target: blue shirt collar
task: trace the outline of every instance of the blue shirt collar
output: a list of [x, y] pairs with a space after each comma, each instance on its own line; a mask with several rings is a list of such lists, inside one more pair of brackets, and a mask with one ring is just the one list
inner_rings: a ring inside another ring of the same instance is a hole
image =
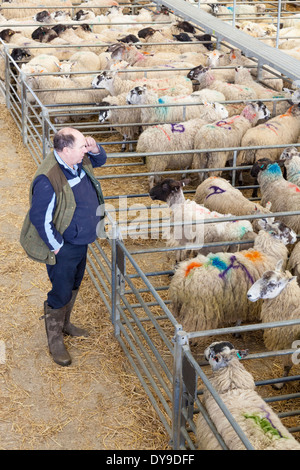
[[69, 170], [72, 174], [77, 175], [78, 165], [76, 164], [74, 164], [74, 168], [71, 168], [67, 163], [62, 160], [54, 148], [53, 153], [54, 151], [54, 155], [60, 165], [62, 165], [65, 169]]

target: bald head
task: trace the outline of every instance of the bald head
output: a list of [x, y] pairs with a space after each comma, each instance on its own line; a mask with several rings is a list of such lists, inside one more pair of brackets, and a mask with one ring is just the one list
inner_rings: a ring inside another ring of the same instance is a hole
[[78, 130], [71, 127], [67, 127], [58, 131], [54, 136], [53, 142], [54, 148], [57, 152], [62, 152], [65, 146], [66, 147], [73, 147], [77, 139], [79, 139], [83, 137], [82, 133], [78, 131]]

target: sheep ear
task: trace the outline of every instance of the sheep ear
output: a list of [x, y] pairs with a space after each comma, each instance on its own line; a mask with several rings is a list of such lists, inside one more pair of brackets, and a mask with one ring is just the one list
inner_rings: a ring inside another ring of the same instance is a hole
[[275, 268], [275, 271], [280, 272], [282, 271], [283, 264], [283, 260], [282, 259], [278, 261]]
[[236, 353], [238, 358], [241, 359], [245, 357], [249, 354], [249, 350], [247, 349], [243, 350], [237, 350]]
[[190, 184], [191, 180], [192, 179], [186, 178], [182, 180], [181, 179], [181, 183], [180, 181], [182, 187], [186, 186], [186, 185]]
[[294, 281], [292, 280], [297, 280], [297, 276], [294, 276], [288, 280], [288, 283]]

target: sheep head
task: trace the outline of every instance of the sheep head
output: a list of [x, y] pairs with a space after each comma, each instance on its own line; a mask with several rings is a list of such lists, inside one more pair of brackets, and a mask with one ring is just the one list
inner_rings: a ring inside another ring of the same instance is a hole
[[49, 12], [45, 10], [44, 10], [40, 12], [33, 16], [33, 20], [37, 22], [47, 23], [51, 22], [52, 18]]
[[177, 181], [173, 179], [165, 179], [159, 183], [150, 190], [149, 194], [152, 200], [158, 200], [166, 202], [175, 194], [181, 191], [183, 187], [190, 183], [190, 179], [184, 179], [180, 181]]
[[149, 27], [141, 29], [138, 33], [138, 37], [146, 40], [147, 38], [152, 36], [156, 31], [156, 30], [150, 27]]
[[205, 349], [204, 354], [205, 358], [209, 363], [214, 371], [218, 371], [218, 370], [228, 366], [228, 365], [233, 358], [238, 358], [240, 359], [248, 355], [248, 350], [236, 350], [231, 342], [225, 341], [221, 341], [219, 342], [213, 342], [210, 346]]
[[256, 281], [247, 292], [247, 297], [251, 302], [255, 302], [261, 299], [273, 299], [277, 297], [288, 285], [288, 284], [294, 280], [298, 280], [296, 276], [292, 276], [288, 271], [284, 272], [282, 270], [283, 260], [279, 260], [274, 270], [266, 271], [261, 278]]
[[283, 160], [283, 161], [290, 160], [295, 156], [300, 156], [300, 152], [298, 151], [296, 147], [287, 147], [282, 153], [279, 158], [279, 162], [276, 162], [280, 164], [280, 161]]
[[148, 87], [145, 85], [135, 87], [131, 90], [130, 90], [126, 97], [126, 100], [127, 104], [132, 105], [136, 105], [141, 104], [142, 98], [146, 93], [147, 92], [147, 88]]
[[285, 245], [293, 244], [297, 241], [297, 236], [295, 232], [287, 226], [287, 225], [280, 221], [275, 221], [274, 216], [269, 218], [263, 218], [258, 220], [258, 226], [263, 230], [267, 232], [275, 239], [281, 241]]

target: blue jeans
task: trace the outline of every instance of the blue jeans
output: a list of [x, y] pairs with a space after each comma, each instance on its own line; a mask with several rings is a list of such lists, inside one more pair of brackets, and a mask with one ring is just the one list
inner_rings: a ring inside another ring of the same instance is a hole
[[49, 278], [52, 284], [52, 289], [48, 292], [47, 303], [51, 308], [56, 309], [63, 307], [71, 300], [72, 295], [72, 291], [79, 288], [83, 278], [86, 266], [87, 250], [87, 245], [76, 245], [65, 242], [62, 248], [61, 248], [56, 256], [56, 265], [46, 265]]

